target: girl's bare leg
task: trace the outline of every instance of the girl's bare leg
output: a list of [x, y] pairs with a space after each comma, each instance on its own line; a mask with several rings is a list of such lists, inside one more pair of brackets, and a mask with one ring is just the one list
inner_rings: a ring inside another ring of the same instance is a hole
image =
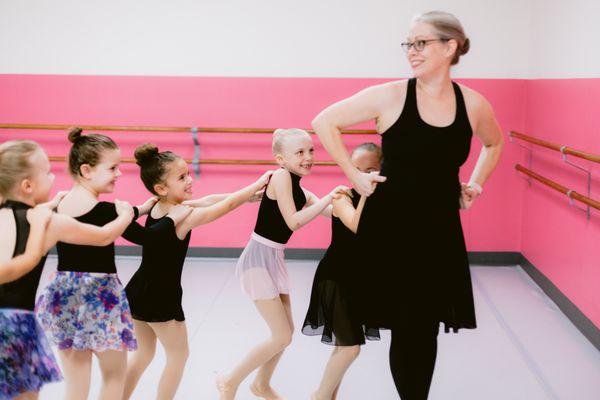
[[100, 400], [111, 400], [122, 398], [125, 381], [125, 376], [127, 364], [127, 351], [120, 351], [108, 350], [101, 352], [95, 352], [98, 359], [100, 368], [102, 373], [102, 385], [100, 395]]
[[[253, 371], [274, 358], [286, 348], [291, 343], [292, 333], [288, 312], [281, 298], [279, 297], [269, 300], [256, 300], [255, 304], [259, 312], [267, 324], [271, 332], [271, 337], [266, 341], [253, 348], [235, 368], [229, 373], [217, 377], [217, 386], [220, 393], [220, 400], [233, 400], [238, 387], [243, 380]], [[275, 366], [278, 359], [274, 362]], [[265, 375], [268, 371], [269, 370], [265, 370]], [[287, 300], [289, 306], [289, 297]]]
[[174, 398], [182, 378], [186, 362], [189, 356], [189, 351], [187, 329], [185, 321], [181, 321], [171, 320], [171, 321], [156, 323], [150, 323], [151, 328], [153, 329], [158, 339], [165, 349], [166, 355], [166, 364], [159, 383], [157, 398], [159, 400], [170, 400]]
[[153, 359], [156, 349], [156, 335], [148, 323], [134, 319], [134, 329], [138, 347], [136, 351], [131, 354], [127, 363], [124, 391], [122, 396], [123, 400], [129, 399], [134, 391], [143, 373]]
[[65, 380], [65, 400], [83, 400], [88, 398], [90, 385], [92, 361], [92, 350], [81, 350], [67, 349], [58, 351], [62, 366], [62, 370]]

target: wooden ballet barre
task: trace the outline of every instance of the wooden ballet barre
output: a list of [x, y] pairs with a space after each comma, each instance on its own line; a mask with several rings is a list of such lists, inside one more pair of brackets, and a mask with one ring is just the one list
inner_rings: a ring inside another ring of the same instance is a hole
[[[14, 124], [0, 123], [0, 129], [21, 129], [44, 130], [62, 130], [66, 131], [75, 126], [80, 126], [83, 130], [98, 131], [114, 131], [137, 132], [185, 132], [189, 133], [192, 129], [196, 129], [200, 133], [231, 133], [254, 134], [272, 134], [275, 129], [267, 128], [230, 128], [208, 127], [162, 127], [140, 126], [111, 126], [89, 125], [64, 125], [42, 124]], [[353, 135], [363, 135], [378, 134], [375, 130], [358, 129], [342, 130], [342, 134]], [[312, 129], [306, 129], [307, 132], [315, 134]]]
[[[276, 161], [272, 160], [255, 160], [217, 159], [202, 159], [204, 160], [199, 160], [199, 164], [229, 165], [277, 165]], [[333, 166], [338, 165], [332, 161], [316, 161], [313, 165], [322, 166]], [[55, 162], [66, 162], [67, 158], [63, 156], [49, 156], [49, 160]], [[132, 158], [124, 158], [120, 160], [123, 163], [136, 163], [136, 160]], [[192, 164], [194, 161], [190, 159], [184, 159], [188, 164]]]
[[527, 175], [532, 178], [566, 195], [570, 198], [576, 200], [596, 209], [600, 211], [600, 202], [580, 194], [561, 185], [532, 171], [518, 164], [514, 166], [516, 170]]
[[509, 132], [509, 136], [537, 145], [560, 152], [564, 154], [567, 154], [584, 159], [598, 163], [600, 163], [600, 155], [595, 154], [578, 150], [565, 146], [563, 146], [524, 134], [514, 131]]

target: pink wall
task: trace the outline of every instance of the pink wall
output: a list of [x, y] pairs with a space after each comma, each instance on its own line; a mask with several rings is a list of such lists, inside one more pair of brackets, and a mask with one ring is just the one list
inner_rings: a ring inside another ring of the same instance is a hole
[[[600, 211], [592, 211], [592, 217], [588, 222], [584, 213], [570, 207], [566, 197], [540, 184], [533, 183], [530, 188], [523, 180], [524, 195], [522, 225], [522, 253], [600, 328], [600, 247], [598, 241], [600, 237]], [[598, 105], [600, 101], [600, 79], [563, 79], [559, 80], [536, 80], [528, 82], [526, 133], [563, 145], [600, 154], [600, 119], [598, 115]], [[581, 193], [586, 194], [586, 179], [585, 174], [563, 163], [560, 153], [538, 148], [534, 149], [532, 169], [541, 174]], [[592, 170], [592, 197], [600, 200], [600, 165], [571, 157], [571, 161]], [[521, 151], [521, 161], [525, 165], [525, 151]]]
[[[28, 75], [0, 75], [0, 123], [100, 124], [111, 125], [257, 127], [308, 127], [312, 118], [324, 107], [365, 87], [383, 81], [379, 79], [257, 78], [139, 77]], [[462, 214], [469, 251], [518, 251], [520, 247], [521, 200], [518, 193], [520, 180], [511, 168], [520, 156], [519, 150], [507, 145], [501, 164], [486, 187], [485, 194], [471, 211]], [[504, 131], [524, 128], [526, 81], [493, 79], [483, 80], [460, 80], [485, 95], [493, 106]], [[203, 247], [243, 247], [254, 225], [257, 208], [255, 204], [245, 206], [211, 225], [197, 229], [194, 233], [191, 245]], [[213, 135], [201, 135], [204, 158], [270, 158], [270, 137], [266, 135]], [[263, 168], [242, 166], [202, 166], [202, 176], [194, 185], [195, 196], [234, 190], [258, 176]], [[135, 146], [145, 141], [157, 142], [162, 149], [170, 149], [190, 158], [193, 154], [190, 134], [110, 133], [122, 148], [123, 156], [130, 157]], [[294, 234], [289, 247], [310, 248], [324, 248], [329, 244], [329, 220], [321, 218]], [[0, 133], [1, 140], [18, 137], [38, 140], [50, 155], [66, 155], [68, 147], [64, 132], [54, 131], [42, 133], [4, 130]], [[135, 203], [143, 201], [148, 195], [139, 180], [137, 165], [123, 165], [124, 175], [117, 184], [115, 196]], [[315, 167], [313, 174], [303, 179], [303, 185], [318, 195], [324, 195], [335, 185], [346, 182], [338, 169], [331, 167]], [[54, 168], [57, 175], [56, 190], [70, 187], [70, 179], [64, 174], [65, 164], [55, 163]], [[463, 179], [467, 181], [481, 147], [475, 138], [472, 154], [463, 171]], [[348, 144], [369, 140], [379, 141], [377, 136], [347, 138]], [[317, 158], [326, 160], [327, 154], [317, 145]]]

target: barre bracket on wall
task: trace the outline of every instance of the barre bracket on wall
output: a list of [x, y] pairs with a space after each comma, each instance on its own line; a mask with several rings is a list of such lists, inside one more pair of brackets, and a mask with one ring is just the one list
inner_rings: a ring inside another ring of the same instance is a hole
[[[592, 171], [577, 164], [572, 162], [568, 158], [568, 154], [595, 162], [600, 163], [600, 159], [598, 155], [588, 153], [570, 148], [566, 146], [562, 146], [526, 135], [512, 131], [509, 134], [509, 141], [528, 151], [528, 169], [527, 171], [519, 165], [515, 166], [518, 170], [526, 174], [529, 185], [531, 185], [532, 177], [564, 193], [569, 198], [569, 205], [577, 209], [586, 213], [587, 220], [591, 219], [591, 209], [590, 202], [597, 203], [591, 197]], [[587, 196], [583, 196], [571, 189], [565, 187], [540, 176], [531, 171], [533, 149], [514, 142], [514, 137], [528, 142], [532, 144], [558, 151], [562, 154], [562, 160], [568, 165], [586, 173], [587, 183]], [[579, 207], [573, 200], [578, 200], [586, 204], [585, 208]], [[587, 201], [583, 201], [580, 197], [585, 197]]]
[[201, 151], [200, 144], [198, 138], [198, 127], [192, 127], [191, 130], [192, 138], [194, 149], [194, 156], [192, 161], [192, 165], [196, 178], [200, 178], [200, 159]]

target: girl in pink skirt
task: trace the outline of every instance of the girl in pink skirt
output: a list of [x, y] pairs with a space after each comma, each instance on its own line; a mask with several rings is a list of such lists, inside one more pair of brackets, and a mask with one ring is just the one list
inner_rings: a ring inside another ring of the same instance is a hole
[[314, 146], [308, 132], [298, 129], [279, 129], [274, 132], [272, 148], [276, 160], [281, 168], [273, 173], [261, 202], [254, 231], [236, 266], [236, 273], [243, 291], [252, 299], [271, 332], [271, 337], [251, 350], [231, 372], [217, 376], [217, 386], [221, 400], [234, 400], [238, 386], [251, 372], [258, 368], [258, 373], [250, 388], [254, 395], [265, 399], [274, 400], [282, 398], [270, 387], [270, 381], [275, 368], [285, 349], [290, 343], [293, 330], [293, 321], [291, 313], [288, 276], [284, 261], [283, 250], [292, 233], [312, 220], [320, 214], [331, 215], [330, 205], [332, 200], [348, 189], [340, 185], [321, 199], [300, 186], [300, 179], [310, 173], [313, 163]]

